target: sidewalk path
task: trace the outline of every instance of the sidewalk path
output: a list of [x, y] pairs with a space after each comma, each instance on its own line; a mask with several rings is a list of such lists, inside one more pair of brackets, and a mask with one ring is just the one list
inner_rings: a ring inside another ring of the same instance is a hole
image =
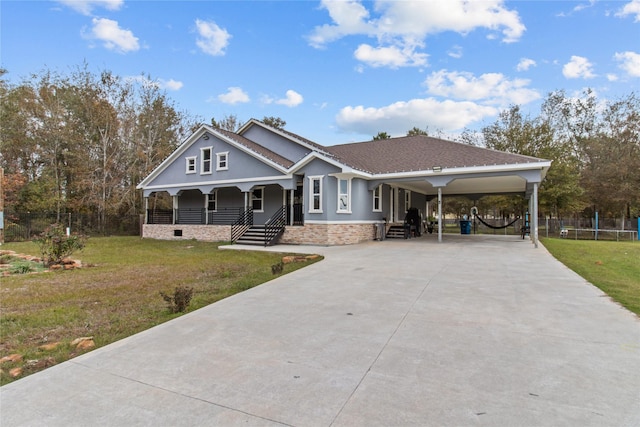
[[555, 260], [544, 250], [514, 236], [447, 236], [442, 244], [430, 236], [410, 240], [374, 242], [344, 247], [274, 247], [267, 250], [323, 253], [325, 260], [136, 335], [71, 360], [0, 388], [0, 426], [27, 426], [505, 426], [640, 426], [640, 320]]

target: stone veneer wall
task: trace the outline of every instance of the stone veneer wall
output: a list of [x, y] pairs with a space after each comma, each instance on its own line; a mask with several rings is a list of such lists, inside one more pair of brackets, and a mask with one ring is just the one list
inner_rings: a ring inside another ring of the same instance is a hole
[[303, 226], [287, 226], [283, 235], [280, 239], [278, 243], [287, 244], [329, 245], [343, 245], [360, 243], [366, 241], [374, 240], [375, 236], [375, 224], [310, 224], [308, 223]]
[[[162, 240], [187, 240], [194, 239], [204, 241], [229, 241], [231, 233], [231, 225], [179, 225], [143, 224], [143, 238], [150, 238]], [[174, 230], [182, 230], [182, 236], [174, 236]]]
[[[330, 245], [341, 245], [354, 244], [375, 239], [375, 224], [307, 224], [303, 226], [287, 226], [284, 233], [278, 243], [285, 244]], [[187, 240], [194, 239], [204, 241], [230, 241], [230, 225], [175, 225], [143, 224], [143, 238], [150, 238], [162, 240]], [[174, 236], [174, 230], [182, 230], [182, 236]]]

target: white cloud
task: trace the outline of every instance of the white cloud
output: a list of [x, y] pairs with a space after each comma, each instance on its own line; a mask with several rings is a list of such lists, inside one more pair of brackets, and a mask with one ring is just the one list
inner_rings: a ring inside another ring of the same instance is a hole
[[428, 55], [416, 52], [410, 47], [402, 49], [396, 46], [384, 47], [375, 48], [367, 44], [361, 44], [354, 53], [354, 56], [360, 61], [368, 64], [373, 67], [382, 67], [387, 66], [391, 68], [396, 68], [404, 66], [426, 65]]
[[450, 98], [479, 101], [487, 105], [496, 105], [505, 107], [512, 104], [525, 104], [540, 98], [540, 94], [536, 91], [527, 87], [531, 82], [526, 79], [516, 79], [510, 80], [500, 73], [487, 73], [477, 77], [471, 73], [442, 70], [433, 73], [425, 79], [425, 83], [429, 94]]
[[226, 93], [218, 95], [218, 100], [224, 103], [233, 105], [241, 103], [246, 103], [250, 101], [250, 99], [247, 93], [243, 91], [240, 87], [229, 87]]
[[209, 22], [198, 19], [195, 21], [196, 27], [196, 31], [199, 36], [196, 41], [196, 45], [205, 53], [214, 56], [223, 56], [232, 36], [224, 29], [220, 28], [215, 22]]
[[633, 0], [626, 4], [620, 11], [616, 13], [616, 16], [621, 17], [625, 17], [629, 15], [635, 15], [634, 22], [640, 22], [640, 0]]
[[337, 25], [332, 25], [326, 24], [315, 28], [313, 33], [309, 37], [309, 42], [313, 47], [320, 48], [324, 47], [326, 44], [348, 35], [361, 34], [367, 34], [373, 31], [374, 27], [365, 21], [369, 17], [369, 13], [365, 7], [358, 1], [353, 0], [343, 1], [332, 1], [322, 0], [321, 7], [327, 10], [332, 20]]
[[592, 70], [593, 64], [590, 63], [587, 58], [573, 55], [568, 63], [563, 66], [563, 75], [567, 78], [571, 79], [580, 78], [587, 79], [595, 77], [595, 75]]
[[360, 45], [355, 56], [361, 60], [367, 60], [375, 66], [420, 66], [426, 63], [426, 54], [417, 52], [418, 48], [423, 48], [425, 39], [428, 35], [451, 31], [466, 34], [478, 28], [484, 28], [494, 32], [498, 31], [502, 33], [502, 40], [507, 43], [518, 41], [526, 29], [517, 12], [505, 8], [502, 0], [489, 0], [473, 2], [461, 0], [402, 1], [388, 0], [379, 0], [374, 3], [373, 10], [378, 16], [373, 17], [367, 8], [359, 1], [340, 1], [322, 0], [322, 7], [329, 12], [332, 23], [316, 27], [307, 39], [313, 47], [321, 48], [334, 41], [350, 35], [361, 35], [376, 38], [379, 46]]
[[614, 56], [615, 59], [620, 62], [619, 67], [625, 71], [629, 76], [636, 77], [640, 77], [640, 54], [629, 51], [620, 53], [616, 53]]
[[522, 58], [519, 62], [516, 67], [517, 71], [526, 71], [533, 67], [537, 65], [536, 61], [532, 59], [526, 58]]
[[108, 10], [115, 11], [120, 9], [124, 3], [124, 0], [58, 0], [58, 2], [82, 14], [87, 16], [91, 15], [94, 8], [99, 6]]
[[104, 18], [93, 18], [92, 21], [93, 25], [90, 37], [102, 41], [104, 46], [108, 49], [121, 53], [125, 53], [139, 50], [140, 47], [137, 36], [136, 38], [131, 31], [120, 28], [118, 22], [116, 21]]
[[462, 58], [463, 54], [463, 48], [458, 45], [454, 45], [447, 53], [450, 57], [458, 59]]
[[166, 89], [168, 90], [175, 91], [180, 90], [183, 86], [183, 82], [174, 80], [175, 79], [166, 80], [162, 79], [158, 79], [158, 83], [160, 88]]
[[288, 107], [294, 107], [300, 105], [303, 101], [303, 96], [293, 90], [286, 90], [286, 97], [282, 99], [275, 101], [276, 104], [284, 105]]
[[415, 126], [432, 128], [447, 131], [459, 130], [472, 123], [497, 114], [499, 109], [489, 106], [484, 106], [473, 102], [465, 101], [456, 102], [451, 100], [439, 101], [433, 98], [425, 98], [398, 102], [379, 108], [359, 106], [354, 107], [350, 106], [342, 108], [336, 117], [336, 123], [342, 131], [374, 135], [381, 131], [387, 132], [393, 136], [405, 135], [408, 130]]

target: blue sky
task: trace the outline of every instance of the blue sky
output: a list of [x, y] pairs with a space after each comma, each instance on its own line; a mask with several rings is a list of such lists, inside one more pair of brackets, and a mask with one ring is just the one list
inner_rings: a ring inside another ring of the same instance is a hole
[[4, 77], [15, 83], [46, 68], [66, 74], [86, 61], [91, 71], [109, 70], [122, 77], [148, 75], [165, 89], [178, 108], [206, 122], [234, 114], [242, 121], [274, 115], [287, 121], [286, 129], [325, 145], [366, 140], [381, 131], [400, 137], [414, 126], [453, 138], [465, 128], [476, 130], [493, 123], [500, 111], [516, 103], [536, 117], [541, 102], [550, 91], [562, 89], [571, 97], [591, 87], [601, 100], [616, 99], [638, 90], [640, 82], [640, 0], [609, 1], [472, 1], [450, 0], [397, 1], [169, 1], [118, 0], [4, 1], [0, 3], [1, 30], [0, 65], [10, 73]]

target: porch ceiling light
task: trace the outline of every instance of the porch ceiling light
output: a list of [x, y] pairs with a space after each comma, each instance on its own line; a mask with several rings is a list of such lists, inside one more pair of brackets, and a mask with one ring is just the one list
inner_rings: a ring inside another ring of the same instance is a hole
[[433, 172], [442, 172], [442, 167], [440, 166], [435, 166], [432, 168]]

